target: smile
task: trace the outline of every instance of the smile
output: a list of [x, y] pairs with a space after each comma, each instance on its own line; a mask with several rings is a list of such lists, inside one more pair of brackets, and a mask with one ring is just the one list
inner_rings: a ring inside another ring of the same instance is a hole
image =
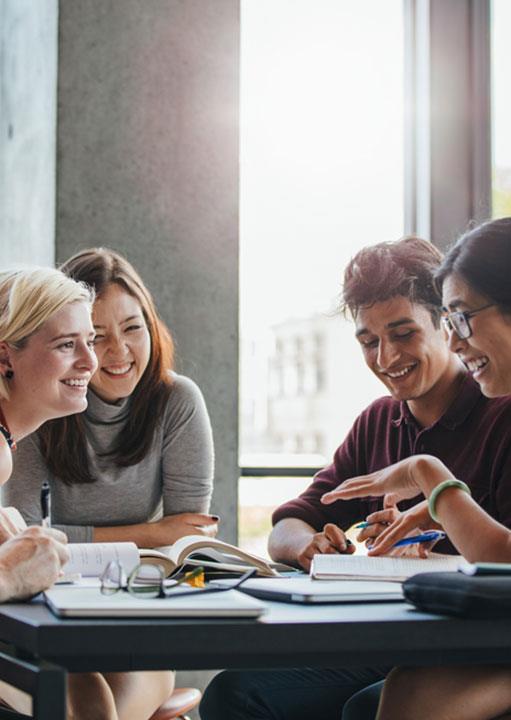
[[101, 370], [109, 375], [113, 376], [117, 376], [126, 375], [130, 371], [134, 364], [135, 363], [128, 363], [121, 366], [114, 367], [110, 367], [106, 368], [106, 367], [101, 368]]
[[475, 373], [487, 365], [489, 361], [487, 357], [481, 357], [476, 359], [472, 360], [465, 361], [465, 364], [471, 373]]
[[389, 371], [382, 373], [392, 379], [398, 379], [403, 377], [409, 374], [418, 364], [413, 364], [406, 367], [401, 370], [392, 372]]
[[74, 379], [65, 379], [61, 381], [64, 384], [71, 387], [82, 388], [87, 388], [89, 380], [90, 379], [82, 378], [78, 378]]

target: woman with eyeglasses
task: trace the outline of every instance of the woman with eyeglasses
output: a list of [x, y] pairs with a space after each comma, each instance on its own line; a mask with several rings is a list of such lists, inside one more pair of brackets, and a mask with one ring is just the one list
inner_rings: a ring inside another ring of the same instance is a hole
[[[450, 349], [458, 355], [488, 397], [511, 395], [511, 218], [503, 218], [482, 224], [462, 236], [446, 256], [437, 274], [437, 281], [441, 287]], [[342, 720], [373, 718], [376, 712], [377, 720], [412, 718], [416, 720], [445, 720], [456, 717], [466, 720], [486, 720], [511, 718], [511, 666], [468, 667], [396, 668], [386, 679], [377, 714], [377, 688], [368, 688], [352, 698], [345, 707]], [[366, 496], [379, 496], [392, 492], [402, 500], [423, 493], [428, 500], [431, 519], [442, 527], [462, 555], [470, 561], [511, 562], [511, 532], [492, 518], [471, 498], [469, 490], [461, 478], [457, 478], [435, 457], [418, 455], [366, 476], [351, 479], [322, 499], [326, 503]], [[398, 521], [386, 529], [376, 540], [370, 555], [385, 554], [406, 532]]]

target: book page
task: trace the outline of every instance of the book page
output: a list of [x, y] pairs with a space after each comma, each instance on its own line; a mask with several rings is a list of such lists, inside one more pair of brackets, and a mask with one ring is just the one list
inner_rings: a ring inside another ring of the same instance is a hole
[[189, 536], [185, 536], [176, 541], [173, 545], [166, 549], [170, 558], [178, 565], [183, 564], [187, 558], [194, 552], [199, 552], [212, 558], [220, 563], [226, 561], [232, 564], [234, 558], [238, 558], [246, 563], [266, 571], [270, 575], [276, 574], [265, 559], [259, 557], [230, 544], [217, 539], [198, 535], [193, 535]]
[[382, 578], [394, 580], [402, 580], [418, 573], [438, 571], [445, 572], [453, 572], [457, 570], [461, 560], [461, 556], [432, 555], [426, 559], [403, 557], [374, 557], [351, 555], [321, 555], [315, 554], [311, 569], [311, 577], [318, 579], [333, 579], [341, 577], [374, 578]]
[[67, 546], [70, 552], [70, 559], [63, 567], [64, 575], [79, 573], [85, 577], [97, 576], [101, 574], [108, 563], [112, 560], [118, 560], [128, 575], [139, 562], [139, 552], [135, 543], [127, 542], [118, 542], [116, 543], [71, 543]]

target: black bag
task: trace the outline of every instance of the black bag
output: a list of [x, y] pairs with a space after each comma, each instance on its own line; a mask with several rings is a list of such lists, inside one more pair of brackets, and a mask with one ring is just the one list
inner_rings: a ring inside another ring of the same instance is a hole
[[468, 576], [458, 572], [434, 572], [414, 575], [403, 583], [403, 591], [405, 599], [421, 610], [434, 613], [473, 618], [511, 618], [511, 576], [494, 575], [478, 576]]

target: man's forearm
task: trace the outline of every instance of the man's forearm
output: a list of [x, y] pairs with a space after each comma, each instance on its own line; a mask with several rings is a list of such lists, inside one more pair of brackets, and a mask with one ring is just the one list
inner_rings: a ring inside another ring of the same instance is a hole
[[275, 525], [269, 537], [268, 544], [268, 549], [270, 556], [274, 561], [289, 564], [300, 567], [297, 557], [298, 553], [306, 546], [316, 532], [314, 528], [302, 520], [295, 518], [284, 518]]

